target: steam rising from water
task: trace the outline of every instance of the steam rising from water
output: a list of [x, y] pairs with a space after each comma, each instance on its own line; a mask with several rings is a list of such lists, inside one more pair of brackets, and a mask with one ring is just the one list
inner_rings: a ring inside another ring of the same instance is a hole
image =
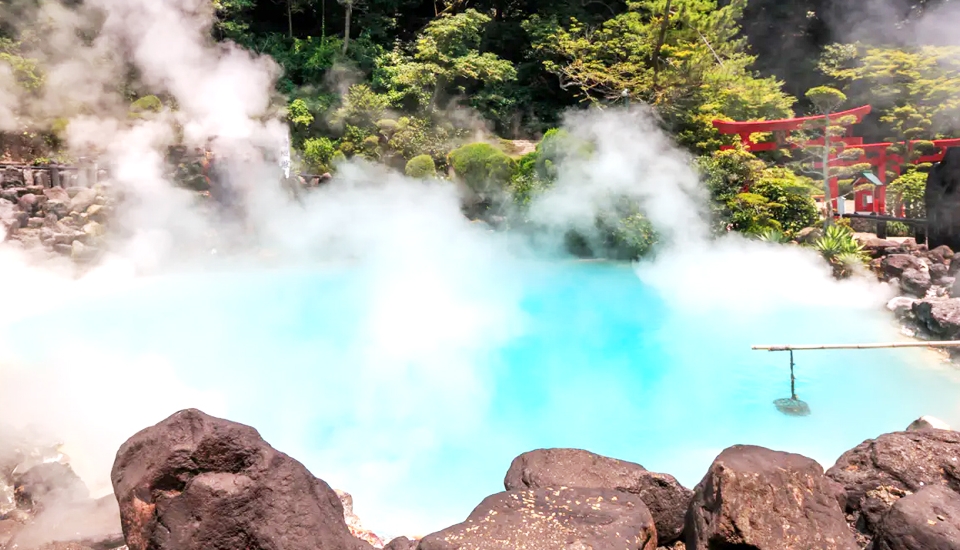
[[[50, 71], [41, 101], [16, 95], [0, 72], [0, 121], [5, 108], [37, 121], [69, 116], [69, 144], [77, 151], [98, 150], [109, 163], [114, 184], [129, 196], [119, 220], [125, 235], [103, 266], [75, 281], [65, 270], [31, 266], [23, 254], [0, 247], [0, 288], [25, 290], [7, 293], [0, 333], [0, 399], [8, 421], [45, 427], [62, 435], [78, 472], [98, 494], [109, 490], [109, 471], [116, 448], [133, 433], [188, 405], [257, 425], [275, 446], [305, 461], [317, 475], [354, 493], [360, 515], [391, 532], [424, 532], [462, 518], [464, 504], [445, 513], [451, 487], [410, 486], [430, 468], [443, 468], [439, 452], [487, 441], [485, 458], [502, 456], [535, 444], [562, 444], [590, 431], [588, 416], [566, 418], [569, 433], [496, 431], [505, 422], [493, 405], [508, 390], [497, 384], [508, 367], [503, 351], [535, 333], [527, 298], [542, 284], [523, 267], [537, 255], [503, 235], [490, 233], [462, 218], [454, 186], [413, 181], [360, 162], [344, 166], [334, 183], [295, 203], [277, 188], [269, 159], [258, 158], [257, 147], [274, 147], [284, 130], [271, 109], [276, 66], [269, 60], [207, 39], [212, 16], [202, 0], [90, 0], [79, 11], [46, 2], [39, 11], [52, 33], [39, 54]], [[559, 184], [533, 206], [536, 219], [558, 229], [583, 225], [613, 192], [641, 199], [651, 220], [671, 244], [654, 262], [637, 266], [637, 276], [667, 307], [660, 328], [670, 346], [688, 346], [679, 333], [694, 327], [706, 340], [742, 343], [757, 322], [764, 336], [837, 338], [861, 320], [878, 339], [892, 338], [892, 329], [875, 320], [886, 294], [879, 285], [863, 282], [836, 283], [812, 252], [751, 242], [735, 236], [709, 241], [703, 215], [704, 195], [688, 159], [659, 131], [644, 109], [571, 114], [566, 123], [572, 134], [595, 141], [595, 155], [563, 164]], [[161, 151], [174, 140], [176, 126], [195, 145], [213, 137], [217, 149], [251, 161], [236, 179], [252, 206], [246, 229], [220, 224], [195, 204], [193, 196], [164, 180]], [[560, 361], [565, 377], [535, 379], [530, 389], [547, 401], [584, 394], [583, 408], [618, 395], [629, 409], [630, 398], [607, 373], [590, 371], [591, 355]], [[145, 84], [173, 96], [180, 109], [145, 119], [130, 119], [116, 85], [129, 66], [135, 68]], [[39, 330], [53, 325], [56, 351], [24, 350], [23, 325]], [[843, 318], [782, 317], [789, 308], [843, 303]], [[210, 256], [210, 234], [242, 240], [260, 250]], [[719, 449], [708, 444], [677, 462], [697, 469]], [[269, 283], [277, 265], [294, 274], [287, 287]], [[98, 26], [97, 39], [81, 42], [75, 30]], [[487, 477], [464, 480], [464, 486], [497, 489]], [[325, 278], [330, 272], [349, 281], [338, 287]], [[649, 304], [620, 304], [632, 315]], [[618, 450], [610, 438], [594, 451]], [[260, 368], [245, 368], [231, 361], [257, 361]], [[592, 350], [589, 330], [583, 333], [583, 350]], [[698, 396], [707, 387], [686, 379]], [[508, 463], [481, 466], [477, 467], [504, 471]], [[102, 320], [112, 316], [125, 320], [116, 326]], [[573, 327], [590, 319], [563, 319]], [[257, 340], [261, 328], [272, 340]], [[615, 285], [593, 292], [617, 292]]]

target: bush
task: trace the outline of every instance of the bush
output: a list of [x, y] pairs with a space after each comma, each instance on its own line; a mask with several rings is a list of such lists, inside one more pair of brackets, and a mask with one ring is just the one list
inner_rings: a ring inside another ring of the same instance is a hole
[[449, 153], [449, 161], [457, 176], [473, 190], [481, 194], [489, 194], [504, 190], [508, 185], [516, 171], [516, 162], [501, 150], [487, 143], [480, 142], [465, 145]]
[[914, 170], [901, 175], [889, 184], [889, 190], [892, 195], [894, 207], [903, 206], [905, 217], [912, 218], [925, 218], [926, 214], [924, 196], [928, 174]]
[[815, 241], [814, 246], [820, 253], [833, 267], [835, 275], [842, 277], [848, 276], [855, 267], [864, 265], [869, 259], [862, 244], [855, 239], [851, 230], [840, 225], [830, 225], [824, 235]]
[[336, 150], [335, 144], [329, 139], [324, 137], [318, 138], [309, 138], [304, 141], [303, 150], [303, 160], [308, 170], [315, 171], [322, 173], [329, 170]]
[[415, 178], [432, 178], [436, 177], [436, 168], [435, 163], [429, 155], [423, 154], [415, 157], [408, 161], [405, 168], [405, 172], [408, 177]]
[[909, 237], [912, 233], [910, 227], [906, 224], [901, 222], [887, 222], [887, 232], [889, 236], [900, 237]]
[[635, 260], [646, 256], [657, 242], [657, 236], [651, 223], [641, 214], [637, 213], [620, 220], [612, 234], [612, 254], [613, 258]]

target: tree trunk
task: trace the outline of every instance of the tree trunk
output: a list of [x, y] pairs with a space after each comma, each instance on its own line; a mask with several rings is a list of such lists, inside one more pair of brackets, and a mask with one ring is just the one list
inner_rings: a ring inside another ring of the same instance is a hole
[[653, 53], [653, 87], [655, 91], [657, 87], [660, 65], [660, 53], [665, 40], [669, 22], [671, 4], [672, 0], [667, 0], [666, 2], [659, 34]]
[[292, 11], [292, 2], [295, 0], [287, 0], [288, 29], [288, 37], [293, 39], [293, 32]]
[[821, 156], [823, 184], [825, 193], [824, 195], [826, 211], [826, 216], [824, 226], [825, 231], [830, 226], [833, 221], [833, 214], [829, 172], [829, 162], [830, 142], [829, 127], [830, 125], [829, 112], [825, 112], [824, 141], [823, 151]]
[[351, 26], [351, 21], [353, 6], [353, 0], [347, 0], [344, 2], [345, 10], [345, 22], [344, 39], [342, 53], [347, 54], [348, 50], [350, 38]]

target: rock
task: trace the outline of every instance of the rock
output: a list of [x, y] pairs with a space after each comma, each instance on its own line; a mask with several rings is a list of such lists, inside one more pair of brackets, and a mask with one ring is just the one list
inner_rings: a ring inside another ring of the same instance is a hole
[[0, 191], [0, 198], [14, 203], [18, 202], [20, 196], [19, 189], [21, 188], [6, 188]]
[[89, 188], [84, 188], [73, 196], [70, 202], [70, 211], [83, 212], [93, 205], [97, 199], [97, 193], [95, 189]]
[[537, 550], [577, 549], [582, 550], [653, 550], [657, 547], [655, 530], [652, 517], [641, 499], [635, 495], [604, 489], [558, 487], [504, 492], [488, 497], [473, 511], [465, 522], [428, 536], [420, 541], [417, 550], [487, 550], [514, 549]]
[[419, 542], [411, 540], [406, 537], [399, 537], [392, 540], [385, 545], [383, 550], [415, 550]]
[[827, 476], [842, 484], [847, 494], [847, 512], [860, 517], [862, 530], [871, 532], [895, 499], [902, 496], [895, 491], [916, 491], [927, 485], [946, 485], [955, 489], [960, 487], [960, 433], [941, 430], [920, 430], [885, 434], [873, 440], [868, 440], [842, 455], [834, 466], [827, 471]]
[[70, 203], [70, 196], [66, 190], [60, 187], [45, 188], [43, 192], [48, 199], [48, 201], [54, 200], [61, 201], [66, 203]]
[[2, 182], [0, 184], [4, 188], [15, 186], [21, 186], [25, 185], [25, 179], [22, 170], [12, 167], [6, 167], [2, 173]]
[[36, 510], [53, 506], [66, 505], [89, 499], [89, 491], [77, 475], [72, 470], [69, 465], [54, 462], [37, 465], [31, 468], [23, 474], [16, 477], [15, 484], [15, 494], [18, 508]]
[[884, 239], [880, 239], [876, 237], [870, 237], [863, 241], [863, 248], [874, 258], [878, 258], [887, 254], [887, 250], [894, 249], [898, 246], [898, 243]]
[[941, 245], [929, 251], [936, 254], [945, 259], [950, 259], [954, 257], [954, 252], [949, 246], [945, 245]]
[[948, 275], [948, 268], [945, 264], [941, 263], [933, 263], [929, 268], [929, 273], [931, 280], [935, 283], [941, 283]]
[[924, 270], [924, 264], [917, 258], [908, 254], [894, 254], [885, 257], [882, 261], [881, 266], [881, 271], [885, 278], [889, 279], [895, 277], [900, 278], [906, 270], [912, 269], [919, 271]]
[[69, 202], [58, 199], [49, 199], [45, 205], [45, 212], [56, 215], [57, 219], [62, 219], [68, 216], [70, 212], [70, 207]]
[[15, 534], [15, 533], [19, 531], [21, 527], [20, 523], [12, 519], [0, 519], [0, 548], [6, 548], [9, 542]]
[[27, 228], [39, 228], [45, 226], [45, 219], [41, 218], [34, 217], [28, 219]]
[[85, 212], [89, 219], [96, 221], [100, 223], [103, 223], [106, 217], [106, 207], [102, 205], [98, 204], [94, 204], [89, 207], [86, 212]]
[[912, 307], [912, 311], [920, 324], [936, 337], [945, 340], [953, 340], [960, 336], [960, 298], [936, 299], [925, 299], [915, 302]]
[[352, 537], [343, 519], [344, 510], [335, 492], [323, 481], [315, 477], [300, 463], [268, 445], [254, 428], [207, 415], [197, 410], [192, 409], [179, 412], [158, 424], [134, 435], [118, 451], [111, 476], [119, 504], [123, 532], [130, 550], [219, 550], [282, 548], [286, 550], [368, 550], [371, 546]]
[[898, 296], [890, 300], [886, 305], [887, 309], [895, 313], [897, 317], [902, 319], [908, 316], [912, 311], [913, 304], [917, 301], [916, 299], [904, 296]]
[[823, 231], [817, 227], [808, 227], [801, 230], [796, 234], [795, 239], [798, 243], [805, 244], [810, 244], [814, 242], [818, 239], [823, 236]]
[[924, 297], [932, 285], [931, 277], [927, 271], [908, 268], [902, 274], [900, 278], [900, 284], [901, 288], [905, 293], [920, 297]]
[[18, 203], [18, 208], [22, 211], [32, 215], [37, 211], [38, 205], [38, 199], [36, 195], [28, 193], [19, 198]]
[[65, 188], [65, 190], [71, 199], [78, 195], [80, 193], [84, 191], [89, 189], [89, 188], [78, 186], [70, 186]]
[[635, 494], [643, 500], [654, 519], [660, 544], [668, 544], [680, 539], [683, 531], [685, 514], [693, 494], [691, 490], [685, 488], [669, 475], [650, 472], [638, 464], [601, 456], [584, 450], [572, 449], [541, 449], [522, 454], [513, 461], [505, 477], [504, 485], [507, 490], [531, 489], [563, 486], [572, 487], [601, 488]]
[[96, 238], [101, 237], [105, 234], [105, 230], [104, 226], [95, 221], [91, 221], [84, 225], [82, 229], [85, 234], [91, 237], [95, 237]]
[[724, 450], [715, 460], [703, 480], [697, 485], [687, 518], [687, 548], [691, 550], [706, 550], [738, 548], [756, 550], [834, 549], [854, 550], [859, 548], [839, 506], [834, 488], [823, 474], [822, 468], [813, 460], [800, 455], [775, 451], [760, 447], [738, 445]]
[[344, 514], [344, 520], [351, 534], [355, 537], [372, 545], [377, 548], [383, 547], [383, 542], [378, 535], [364, 528], [360, 520], [353, 511], [353, 499], [350, 494], [340, 490], [334, 490], [343, 506]]
[[934, 417], [925, 415], [914, 421], [906, 428], [906, 431], [913, 431], [933, 429], [947, 430], [951, 430], [950, 426], [943, 421]]
[[917, 493], [900, 498], [882, 519], [872, 549], [877, 550], [960, 550], [960, 494], [942, 486], [931, 486], [922, 488]]

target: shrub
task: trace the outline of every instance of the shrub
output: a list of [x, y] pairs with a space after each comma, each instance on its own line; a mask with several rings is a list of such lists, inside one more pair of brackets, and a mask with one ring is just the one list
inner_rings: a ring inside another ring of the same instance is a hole
[[303, 150], [303, 160], [308, 169], [317, 171], [322, 173], [328, 171], [332, 162], [336, 149], [335, 145], [330, 139], [323, 137], [318, 138], [309, 138], [304, 141]]
[[387, 99], [376, 93], [367, 84], [357, 84], [350, 87], [344, 97], [341, 106], [334, 113], [332, 119], [335, 124], [342, 124], [367, 129], [377, 128], [377, 122], [381, 120], [387, 105]]
[[900, 222], [887, 222], [887, 232], [889, 236], [900, 237], [906, 237], [910, 236], [912, 232], [910, 228], [907, 224]]
[[634, 260], [646, 256], [657, 242], [658, 238], [651, 223], [641, 214], [637, 213], [621, 219], [612, 233], [613, 257], [621, 259], [629, 259]]
[[417, 178], [432, 178], [436, 177], [436, 168], [435, 163], [429, 155], [423, 154], [415, 157], [408, 161], [405, 168], [405, 172], [408, 177]]
[[505, 189], [516, 171], [516, 162], [501, 150], [487, 143], [480, 142], [465, 145], [449, 153], [449, 160], [455, 171], [457, 176], [472, 189], [481, 194], [494, 193]]
[[909, 218], [922, 218], [926, 217], [924, 195], [926, 186], [927, 174], [923, 172], [914, 170], [906, 173], [898, 177], [888, 185], [889, 190], [893, 196], [895, 206], [903, 206], [905, 216]]
[[851, 230], [839, 225], [830, 225], [823, 236], [816, 240], [813, 246], [832, 266], [836, 275], [840, 277], [848, 276], [856, 266], [862, 266], [870, 259], [864, 250], [863, 245], [855, 239]]
[[140, 118], [149, 113], [159, 113], [163, 108], [161, 100], [154, 95], [149, 95], [138, 99], [131, 104], [129, 111], [130, 116], [133, 118]]

